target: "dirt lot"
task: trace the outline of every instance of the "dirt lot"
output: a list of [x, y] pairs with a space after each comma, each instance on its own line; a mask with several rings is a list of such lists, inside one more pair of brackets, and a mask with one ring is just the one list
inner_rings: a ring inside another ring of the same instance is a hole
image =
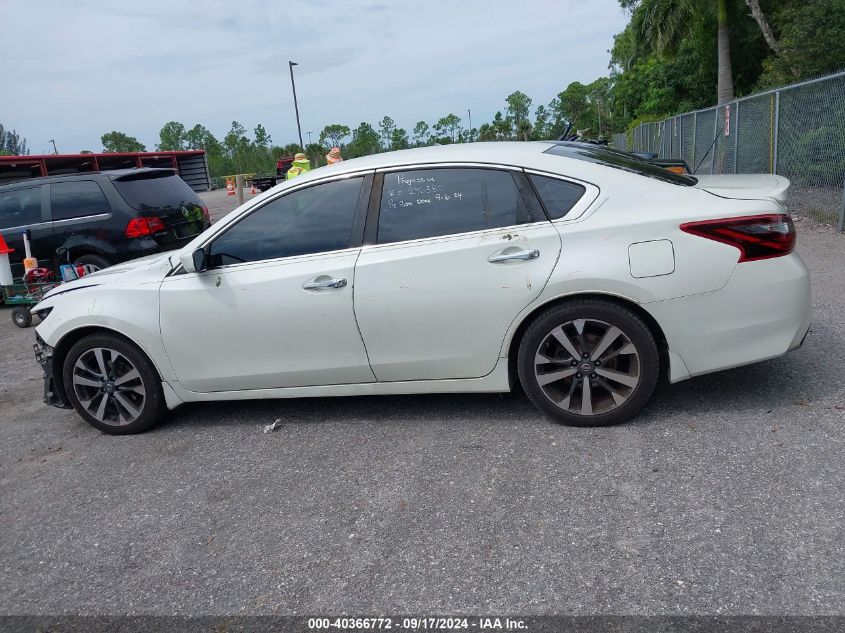
[[[31, 354], [32, 330], [15, 329], [5, 308], [0, 312], [0, 614], [198, 614], [383, 613], [844, 614], [845, 473], [845, 238], [807, 220], [798, 223], [800, 250], [813, 273], [815, 322], [804, 348], [784, 358], [660, 388], [651, 403], [630, 425], [582, 430], [555, 425], [537, 413], [521, 396], [473, 395], [360, 398], [189, 405], [176, 410], [169, 422], [142, 436], [112, 437], [100, 434], [71, 413], [42, 404], [40, 373]], [[265, 435], [261, 426], [281, 417], [282, 429]]]

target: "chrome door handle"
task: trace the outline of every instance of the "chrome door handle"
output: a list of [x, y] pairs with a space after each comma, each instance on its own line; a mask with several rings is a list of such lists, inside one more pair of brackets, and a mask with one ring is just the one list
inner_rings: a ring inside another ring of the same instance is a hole
[[328, 278], [326, 279], [316, 280], [303, 284], [303, 289], [310, 290], [315, 290], [331, 288], [341, 288], [347, 286], [347, 280], [343, 278]]
[[540, 255], [540, 251], [536, 249], [526, 250], [505, 254], [491, 256], [487, 259], [491, 263], [498, 263], [516, 260], [529, 260], [538, 258]]

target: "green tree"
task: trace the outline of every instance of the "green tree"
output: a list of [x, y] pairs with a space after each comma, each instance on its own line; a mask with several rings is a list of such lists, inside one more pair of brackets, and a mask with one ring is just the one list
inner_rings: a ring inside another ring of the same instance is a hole
[[775, 54], [780, 55], [780, 46], [774, 33], [762, 8], [759, 0], [744, 0], [749, 9], [753, 18], [758, 24], [766, 43]]
[[589, 127], [595, 132], [598, 137], [604, 137], [606, 132], [611, 128], [611, 112], [610, 103], [612, 96], [612, 82], [607, 78], [599, 78], [587, 86], [587, 98], [589, 105], [589, 115], [590, 123]]
[[385, 149], [391, 147], [391, 139], [396, 126], [394, 121], [390, 116], [385, 116], [379, 124], [379, 129], [382, 145]]
[[549, 104], [552, 120], [552, 132], [554, 137], [558, 137], [564, 133], [568, 125], [572, 125], [576, 129], [582, 129], [589, 126], [584, 117], [589, 107], [588, 97], [589, 89], [583, 84], [579, 82], [572, 82], [565, 90], [557, 95]]
[[259, 124], [254, 128], [254, 144], [258, 147], [267, 149], [271, 146], [272, 140], [270, 136], [267, 132], [263, 125]]
[[301, 151], [301, 149], [298, 143], [289, 143], [280, 148], [274, 148], [278, 150], [277, 154], [285, 156], [293, 156], [297, 153]]
[[146, 151], [146, 147], [134, 137], [129, 136], [122, 132], [112, 131], [101, 136], [101, 141], [105, 152], [113, 153], [122, 152], [141, 152]]
[[535, 120], [532, 132], [532, 140], [544, 140], [549, 138], [549, 120], [550, 114], [544, 105], [539, 105], [535, 111]]
[[394, 150], [408, 149], [410, 145], [406, 130], [401, 128], [394, 128], [391, 135], [390, 144], [390, 148]]
[[798, 80], [817, 76], [845, 68], [845, 9], [841, 0], [796, 0], [783, 4], [773, 13], [773, 23], [778, 30], [780, 55], [771, 57], [763, 63], [764, 71], [757, 87], [773, 87]]
[[209, 152], [213, 149], [219, 149], [220, 144], [210, 131], [200, 124], [196, 124], [191, 129], [186, 131], [184, 135], [185, 146], [189, 149], [195, 150], [199, 149], [203, 149]]
[[[735, 91], [734, 78], [736, 73], [731, 53], [732, 32], [741, 20], [748, 20], [748, 10], [758, 28], [757, 35], [762, 37], [767, 47], [778, 57], [781, 52], [781, 48], [763, 10], [759, 0], [745, 0], [740, 6], [740, 0], [620, 0], [621, 5], [632, 9], [631, 28], [640, 49], [674, 57], [677, 53], [683, 42], [694, 33], [698, 20], [716, 21], [717, 29], [716, 55], [718, 60], [717, 79], [717, 100], [720, 105], [733, 99]], [[772, 0], [768, 3], [789, 6], [798, 4], [790, 0]], [[841, 0], [836, 0], [841, 13]]]
[[352, 141], [346, 145], [345, 150], [346, 157], [353, 158], [378, 153], [380, 149], [380, 139], [379, 135], [369, 123], [363, 122], [352, 133]]
[[477, 135], [475, 140], [483, 142], [492, 141], [497, 141], [497, 136], [495, 128], [490, 123], [484, 123], [479, 126]]
[[465, 129], [459, 132], [458, 139], [458, 143], [468, 143], [473, 142], [477, 140], [478, 134], [478, 128], [474, 128], [470, 129]]
[[350, 135], [351, 131], [349, 127], [341, 124], [330, 124], [325, 127], [320, 134], [319, 140], [321, 145], [327, 145], [330, 147], [340, 147], [344, 139]]
[[249, 140], [246, 136], [246, 128], [236, 121], [233, 121], [230, 130], [223, 139], [223, 146], [225, 150], [232, 162], [234, 169], [237, 173], [246, 173], [247, 162], [250, 144]]
[[[632, 13], [631, 26], [637, 40], [644, 49], [650, 49], [660, 54], [671, 56], [675, 55], [684, 39], [691, 33], [696, 18], [704, 14], [713, 15], [718, 21], [718, 42], [717, 46], [718, 68], [717, 99], [720, 104], [733, 100], [734, 94], [730, 47], [730, 27], [727, 0], [641, 0]], [[627, 0], [622, 0], [623, 4], [632, 4]]]
[[324, 166], [327, 162], [324, 155], [326, 153], [326, 149], [321, 143], [310, 143], [304, 148], [304, 152], [310, 161], [313, 168]]
[[433, 127], [434, 131], [437, 136], [436, 142], [442, 144], [455, 143], [459, 134], [460, 129], [461, 118], [454, 114], [450, 113], [437, 121]]
[[185, 139], [185, 127], [182, 123], [171, 121], [163, 126], [159, 133], [160, 140], [156, 147], [157, 151], [176, 151], [184, 149]]
[[427, 144], [430, 133], [429, 125], [424, 121], [418, 121], [413, 130], [414, 145], [418, 147]]
[[529, 117], [530, 108], [532, 104], [532, 100], [525, 94], [520, 91], [516, 91], [505, 98], [507, 105], [506, 112], [507, 117], [511, 121], [516, 132], [517, 140], [528, 140], [528, 133], [531, 128]]
[[501, 111], [497, 111], [491, 124], [492, 129], [495, 136], [495, 140], [510, 140], [512, 135], [512, 123], [505, 117], [504, 117]]
[[19, 134], [15, 130], [7, 131], [1, 123], [0, 126], [0, 152], [4, 155], [27, 155], [30, 153], [27, 147], [27, 143], [25, 138], [21, 138]]

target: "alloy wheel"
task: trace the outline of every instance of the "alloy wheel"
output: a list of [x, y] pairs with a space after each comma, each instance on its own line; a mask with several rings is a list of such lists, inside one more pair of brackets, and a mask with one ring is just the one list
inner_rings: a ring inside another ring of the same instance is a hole
[[144, 408], [146, 397], [145, 385], [139, 371], [126, 356], [115, 350], [98, 346], [81, 354], [74, 365], [71, 379], [75, 394], [83, 408], [98, 421], [108, 425], [121, 426], [130, 424], [140, 417]]
[[590, 319], [576, 319], [555, 327], [543, 338], [535, 354], [534, 365], [535, 378], [542, 392], [553, 404], [567, 413], [588, 416], [601, 415], [619, 407], [627, 401], [635, 391], [640, 381], [641, 365], [638, 350], [629, 337], [618, 327], [602, 320]]

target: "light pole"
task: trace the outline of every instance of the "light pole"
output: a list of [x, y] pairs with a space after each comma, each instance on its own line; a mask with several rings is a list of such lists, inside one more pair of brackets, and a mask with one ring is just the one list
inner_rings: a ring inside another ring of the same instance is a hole
[[473, 139], [472, 126], [471, 114], [471, 111], [472, 110], [468, 109], [469, 125], [469, 137], [470, 143]]
[[293, 67], [299, 64], [289, 60], [289, 65], [292, 88], [294, 100], [295, 107], [298, 132], [300, 143], [300, 147], [304, 150], [298, 108], [295, 86], [293, 72]]
[[57, 155], [58, 155], [58, 153], [54, 139], [51, 139], [49, 142], [53, 144], [54, 154]]

